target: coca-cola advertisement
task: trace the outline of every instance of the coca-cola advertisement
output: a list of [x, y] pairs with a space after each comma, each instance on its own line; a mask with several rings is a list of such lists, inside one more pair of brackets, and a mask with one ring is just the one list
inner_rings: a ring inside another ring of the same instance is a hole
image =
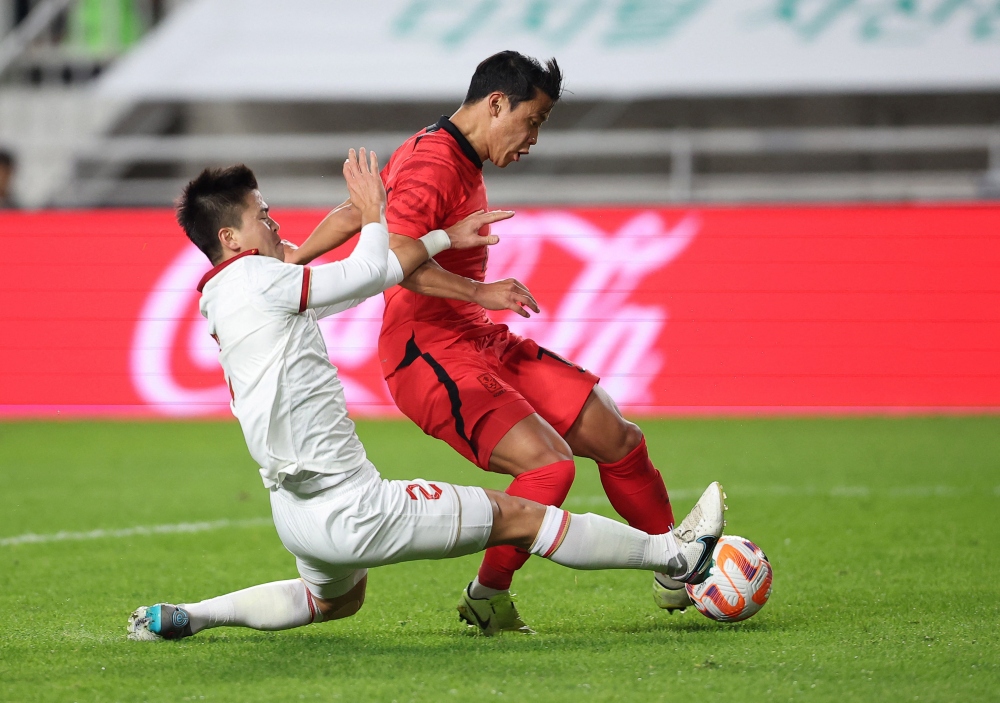
[[[527, 321], [509, 312], [492, 318], [599, 375], [611, 395], [631, 415], [809, 413], [984, 412], [1000, 406], [1000, 207], [943, 207], [593, 208], [519, 209], [514, 218], [493, 226], [502, 241], [491, 249], [487, 280], [515, 277], [533, 291], [542, 311]], [[0, 314], [0, 413], [8, 417], [89, 416], [227, 417], [229, 394], [217, 361], [218, 349], [198, 311], [197, 283], [211, 265], [177, 227], [169, 210], [15, 213], [0, 215], [0, 227], [13, 255], [0, 265], [4, 305]], [[382, 378], [376, 350], [384, 301], [379, 296], [320, 323], [354, 416], [398, 416]], [[302, 242], [325, 212], [273, 211], [287, 239]], [[327, 258], [347, 256], [353, 241]]]

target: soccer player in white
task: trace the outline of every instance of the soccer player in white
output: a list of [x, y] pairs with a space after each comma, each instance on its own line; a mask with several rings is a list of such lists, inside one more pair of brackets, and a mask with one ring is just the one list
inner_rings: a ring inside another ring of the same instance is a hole
[[[348, 416], [342, 387], [328, 355], [316, 320], [347, 309], [396, 284], [438, 252], [450, 247], [484, 246], [497, 240], [477, 236], [480, 226], [510, 213], [476, 213], [449, 230], [395, 243], [391, 251], [384, 219], [385, 194], [374, 153], [367, 159], [363, 148], [358, 155], [352, 150], [343, 168], [353, 206], [361, 211], [363, 227], [355, 251], [345, 260], [310, 268], [284, 263], [284, 246], [251, 171], [244, 166], [206, 171], [188, 185], [178, 205], [178, 219], [187, 233], [216, 266], [201, 281], [201, 309], [220, 348], [220, 359], [232, 396], [232, 408], [270, 494], [273, 519], [283, 545], [294, 555], [300, 578], [264, 584], [196, 603], [176, 605], [165, 603], [136, 609], [128, 620], [129, 639], [178, 639], [218, 625], [241, 626], [264, 630], [281, 630], [354, 615], [363, 605], [368, 568], [408, 560], [456, 557], [501, 544], [512, 544], [566, 566], [581, 569], [627, 568], [664, 572], [681, 581], [695, 584], [706, 577], [714, 546], [723, 529], [724, 495], [718, 483], [710, 485], [688, 517], [670, 533], [652, 536], [602, 516], [573, 514], [496, 491], [437, 482], [383, 480], [369, 460]], [[495, 293], [496, 308], [525, 305], [537, 309], [526, 290], [505, 288]]]

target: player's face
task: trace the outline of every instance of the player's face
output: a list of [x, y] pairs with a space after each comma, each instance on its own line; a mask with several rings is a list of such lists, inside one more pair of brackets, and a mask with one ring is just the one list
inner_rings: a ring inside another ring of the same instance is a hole
[[247, 197], [247, 205], [244, 211], [240, 228], [234, 231], [233, 238], [239, 243], [241, 252], [256, 248], [261, 255], [270, 256], [284, 261], [284, 246], [279, 236], [279, 225], [269, 216], [269, 208], [258, 190], [254, 190]]
[[537, 142], [540, 127], [546, 121], [553, 106], [553, 100], [540, 91], [536, 91], [536, 95], [532, 100], [519, 103], [512, 111], [505, 99], [501, 102], [499, 112], [494, 118], [491, 130], [490, 147], [490, 160], [497, 166], [502, 168], [528, 154], [530, 147]]

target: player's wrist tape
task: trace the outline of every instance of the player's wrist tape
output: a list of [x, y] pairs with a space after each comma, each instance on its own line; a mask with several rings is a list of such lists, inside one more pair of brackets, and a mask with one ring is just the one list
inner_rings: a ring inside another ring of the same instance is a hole
[[451, 242], [447, 232], [439, 229], [431, 232], [419, 238], [423, 244], [431, 258], [451, 247]]

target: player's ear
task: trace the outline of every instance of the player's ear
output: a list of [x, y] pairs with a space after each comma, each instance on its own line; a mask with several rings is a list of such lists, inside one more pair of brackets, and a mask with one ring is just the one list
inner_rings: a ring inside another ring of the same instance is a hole
[[236, 241], [235, 229], [231, 227], [222, 227], [218, 232], [218, 236], [220, 243], [224, 250], [239, 251], [241, 245]]
[[491, 117], [498, 117], [507, 104], [506, 96], [501, 92], [497, 91], [490, 94], [487, 98], [487, 104]]

